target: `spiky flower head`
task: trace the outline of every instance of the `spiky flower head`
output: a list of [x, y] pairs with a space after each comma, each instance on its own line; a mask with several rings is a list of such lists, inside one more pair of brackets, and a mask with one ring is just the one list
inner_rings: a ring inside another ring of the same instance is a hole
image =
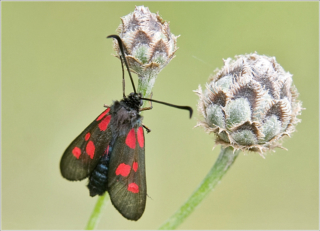
[[302, 109], [301, 102], [297, 100], [298, 93], [294, 85], [292, 85], [292, 75], [284, 70], [276, 61], [275, 57], [270, 57], [254, 54], [235, 56], [235, 61], [230, 58], [225, 60], [222, 69], [217, 71], [215, 75], [209, 78], [209, 83], [206, 84], [206, 88], [203, 93], [200, 85], [196, 92], [199, 96], [198, 110], [204, 116], [204, 121], [199, 122], [198, 125], [203, 126], [207, 132], [216, 134], [216, 144], [221, 144], [225, 146], [231, 146], [235, 149], [254, 151], [261, 154], [276, 147], [281, 147], [281, 141], [284, 136], [289, 136], [295, 129], [295, 125], [300, 121], [297, 117]]
[[[142, 91], [143, 95], [149, 95], [150, 93], [156, 78], [160, 71], [170, 62], [178, 48], [176, 44], [178, 36], [173, 35], [170, 31], [169, 24], [160, 17], [159, 14], [151, 13], [148, 7], [141, 6], [137, 6], [133, 12], [121, 18], [122, 22], [118, 27], [117, 31], [124, 44], [126, 56], [131, 70], [138, 75], [140, 81], [139, 85], [143, 86], [141, 90], [137, 89], [140, 93]], [[120, 51], [117, 43], [114, 41], [114, 48], [120, 56]]]

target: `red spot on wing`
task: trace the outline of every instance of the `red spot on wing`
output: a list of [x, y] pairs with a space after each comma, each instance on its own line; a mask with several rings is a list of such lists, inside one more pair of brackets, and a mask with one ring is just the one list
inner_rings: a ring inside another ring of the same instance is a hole
[[109, 145], [108, 145], [104, 153], [105, 154], [107, 154], [108, 156], [109, 152]]
[[91, 159], [93, 159], [95, 151], [95, 146], [93, 142], [91, 141], [89, 141], [86, 146], [86, 151], [88, 155], [89, 155]]
[[126, 138], [126, 141], [125, 142], [128, 147], [132, 149], [135, 149], [136, 143], [135, 131], [133, 127], [129, 132]]
[[111, 119], [111, 115], [110, 115], [106, 117], [99, 123], [98, 127], [99, 127], [101, 131], [105, 131], [107, 129], [108, 125], [109, 124]]
[[137, 171], [138, 167], [138, 163], [137, 162], [133, 162], [133, 166], [132, 167], [135, 172]]
[[81, 154], [81, 149], [79, 147], [75, 147], [72, 151], [72, 153], [78, 160]]
[[92, 134], [88, 133], [85, 135], [85, 141], [88, 141], [91, 135]]
[[143, 148], [144, 144], [144, 140], [143, 129], [141, 126], [138, 128], [137, 135], [138, 142], [140, 147]]
[[134, 183], [131, 183], [129, 184], [127, 189], [129, 190], [127, 191], [130, 191], [134, 193], [138, 193], [139, 191], [139, 186], [138, 185]]
[[121, 175], [125, 177], [127, 177], [129, 175], [131, 168], [130, 166], [123, 163], [121, 163], [117, 168], [115, 173], [117, 174], [115, 175]]
[[107, 109], [101, 114], [99, 116], [96, 120], [97, 121], [101, 120], [110, 110], [110, 108]]

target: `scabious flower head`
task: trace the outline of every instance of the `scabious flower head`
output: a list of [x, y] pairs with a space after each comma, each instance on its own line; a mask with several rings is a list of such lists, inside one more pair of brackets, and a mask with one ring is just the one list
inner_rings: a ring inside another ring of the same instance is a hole
[[[163, 20], [159, 15], [160, 14], [151, 13], [148, 7], [141, 6], [137, 6], [133, 12], [121, 18], [122, 23], [118, 27], [117, 31], [124, 44], [126, 56], [128, 62], [131, 70], [138, 75], [138, 77], [145, 82], [151, 90], [155, 80], [160, 71], [172, 60], [177, 49], [177, 37], [170, 32], [169, 23]], [[114, 48], [118, 54], [118, 57], [121, 54], [117, 43], [114, 41]]]
[[261, 154], [276, 147], [281, 147], [281, 141], [284, 136], [289, 136], [295, 129], [295, 125], [300, 121], [297, 117], [302, 109], [301, 102], [297, 100], [298, 93], [294, 85], [292, 85], [292, 75], [284, 70], [276, 61], [275, 57], [270, 57], [254, 54], [235, 56], [234, 61], [230, 58], [224, 61], [224, 65], [221, 70], [218, 70], [214, 76], [210, 77], [205, 90], [202, 91], [201, 86], [195, 91], [199, 96], [198, 110], [205, 119], [197, 124], [203, 126], [208, 133], [212, 132], [216, 134], [216, 144], [221, 144], [225, 146], [231, 146], [235, 149], [246, 150], [257, 152]]

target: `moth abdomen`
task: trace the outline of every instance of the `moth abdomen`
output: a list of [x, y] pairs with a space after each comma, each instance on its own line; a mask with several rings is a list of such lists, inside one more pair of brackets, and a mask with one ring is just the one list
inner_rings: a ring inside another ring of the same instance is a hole
[[90, 196], [101, 195], [103, 195], [107, 190], [108, 174], [109, 156], [108, 154], [104, 156], [102, 156], [102, 157], [97, 165], [90, 175], [89, 178], [89, 182], [87, 186], [88, 187], [90, 192]]

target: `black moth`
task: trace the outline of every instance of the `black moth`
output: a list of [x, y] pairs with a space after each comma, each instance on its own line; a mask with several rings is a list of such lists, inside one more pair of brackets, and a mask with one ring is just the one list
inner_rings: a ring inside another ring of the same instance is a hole
[[[147, 192], [146, 186], [145, 165], [145, 143], [143, 127], [149, 132], [150, 130], [142, 124], [142, 117], [139, 113], [144, 110], [152, 109], [152, 106], [147, 108], [141, 108], [143, 101], [141, 100], [146, 100], [163, 104], [181, 109], [189, 110], [191, 119], [192, 113], [192, 108], [187, 106], [178, 106], [150, 99], [142, 98], [141, 93], [137, 93], [134, 84], [125, 56], [122, 42], [119, 36], [115, 35], [111, 35], [106, 38], [113, 38], [117, 40], [122, 54], [120, 58], [122, 66], [123, 78], [123, 99], [119, 101], [115, 101], [110, 107], [105, 105], [107, 109], [98, 116], [67, 148], [63, 154], [60, 164], [61, 175], [68, 180], [73, 181], [79, 181], [88, 177], [89, 181], [87, 186], [90, 192], [90, 196], [101, 195], [108, 191], [112, 203], [117, 210], [126, 218], [130, 220], [138, 220], [142, 215], [145, 209]], [[124, 90], [124, 76], [123, 61], [125, 64], [128, 72], [134, 89], [134, 93], [130, 93], [126, 98]]]

